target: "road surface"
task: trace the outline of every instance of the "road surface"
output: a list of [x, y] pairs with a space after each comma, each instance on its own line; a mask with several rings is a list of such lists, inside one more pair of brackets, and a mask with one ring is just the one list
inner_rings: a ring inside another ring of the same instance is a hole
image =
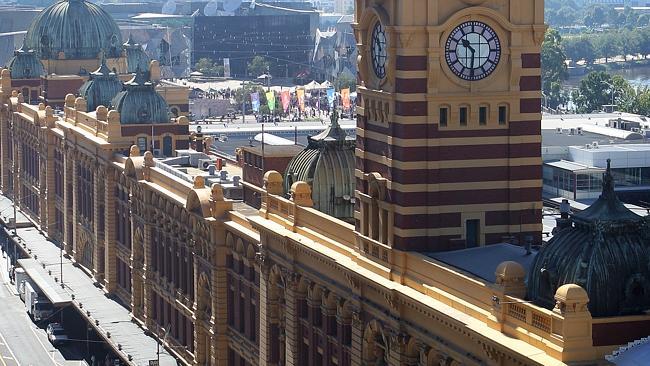
[[45, 331], [36, 326], [27, 315], [22, 300], [16, 295], [15, 288], [9, 281], [7, 270], [7, 261], [6, 257], [0, 257], [0, 336], [0, 366], [43, 366], [56, 365], [65, 366], [86, 364], [78, 361], [66, 361], [59, 351], [49, 343]]

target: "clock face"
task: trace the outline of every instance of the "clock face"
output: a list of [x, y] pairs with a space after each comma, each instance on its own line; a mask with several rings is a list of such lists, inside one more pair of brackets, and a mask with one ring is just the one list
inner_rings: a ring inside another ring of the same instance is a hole
[[372, 32], [371, 49], [371, 57], [372, 61], [373, 69], [377, 77], [381, 79], [386, 76], [387, 47], [386, 36], [384, 28], [379, 21], [375, 25]]
[[464, 80], [473, 81], [482, 79], [490, 75], [495, 69], [500, 59], [501, 49], [500, 42], [495, 31], [484, 23], [476, 21], [471, 21], [460, 24], [450, 33], [445, 46], [445, 57], [448, 65], [454, 74]]

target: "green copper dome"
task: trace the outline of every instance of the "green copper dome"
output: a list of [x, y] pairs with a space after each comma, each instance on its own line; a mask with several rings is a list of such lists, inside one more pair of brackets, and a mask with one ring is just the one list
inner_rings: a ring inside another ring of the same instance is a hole
[[126, 43], [124, 43], [123, 48], [125, 49], [127, 58], [127, 65], [128, 73], [135, 73], [137, 69], [144, 70], [149, 70], [150, 59], [144, 50], [141, 44], [136, 43], [130, 35]]
[[145, 124], [168, 123], [170, 120], [168, 112], [168, 105], [162, 96], [155, 91], [154, 86], [144, 73], [137, 69], [135, 77], [124, 85], [124, 90], [119, 93], [113, 98], [111, 109], [117, 110], [120, 114], [120, 122], [123, 124]]
[[33, 50], [25, 50], [24, 46], [14, 52], [14, 56], [8, 61], [7, 66], [13, 79], [36, 79], [43, 75], [44, 75], [44, 69], [42, 64]]
[[289, 192], [292, 185], [298, 181], [308, 182], [312, 189], [312, 199], [314, 203], [314, 208], [328, 215], [344, 220], [352, 220], [354, 212], [354, 205], [351, 200], [355, 191], [355, 178], [354, 174], [355, 164], [354, 154], [355, 144], [355, 139], [347, 135], [338, 123], [337, 113], [333, 113], [330, 127], [315, 136], [308, 137], [308, 146], [291, 160], [285, 172], [284, 187], [285, 192]]
[[575, 284], [581, 286], [589, 296], [589, 309], [593, 317], [617, 316], [632, 314], [641, 314], [650, 309], [650, 227], [646, 218], [638, 216], [625, 207], [615, 194], [613, 180], [608, 160], [608, 167], [603, 179], [603, 193], [590, 207], [559, 222], [558, 231], [548, 243], [541, 248], [534, 261], [528, 277], [528, 298], [541, 306], [551, 309], [555, 306], [554, 295], [558, 288], [566, 284]]
[[111, 16], [97, 5], [83, 0], [61, 0], [42, 11], [33, 21], [27, 31], [25, 42], [27, 47], [36, 51], [41, 59], [58, 59], [60, 51], [64, 53], [66, 59], [96, 59], [101, 51], [105, 52], [108, 57], [119, 57], [122, 43], [120, 29]]
[[102, 105], [107, 107], [110, 106], [112, 99], [123, 89], [123, 85], [116, 74], [107, 67], [105, 59], [102, 57], [102, 62], [98, 70], [90, 74], [89, 80], [84, 83], [79, 90], [80, 96], [86, 99], [88, 111], [94, 111], [98, 106]]

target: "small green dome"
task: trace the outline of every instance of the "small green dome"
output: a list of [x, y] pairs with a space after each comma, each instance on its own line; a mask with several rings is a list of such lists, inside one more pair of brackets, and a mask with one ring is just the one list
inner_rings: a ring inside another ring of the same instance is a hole
[[130, 35], [126, 43], [124, 43], [123, 48], [125, 49], [127, 58], [127, 65], [128, 73], [135, 73], [138, 68], [141, 70], [148, 70], [150, 61], [151, 61], [149, 57], [144, 50], [141, 44], [136, 43]]
[[44, 75], [44, 69], [42, 64], [33, 50], [25, 50], [24, 46], [14, 52], [14, 56], [8, 61], [7, 66], [13, 79], [33, 79], [40, 78], [40, 76]]
[[354, 216], [354, 205], [351, 199], [354, 195], [356, 186], [354, 174], [355, 164], [355, 139], [347, 135], [339, 125], [334, 113], [330, 126], [318, 135], [308, 138], [308, 146], [291, 160], [285, 172], [284, 187], [285, 192], [288, 193], [295, 182], [304, 181], [312, 187], [312, 199], [314, 203], [314, 208], [328, 215], [344, 220], [351, 220]]
[[33, 21], [27, 31], [25, 42], [27, 47], [36, 51], [41, 59], [57, 59], [60, 52], [64, 53], [66, 59], [96, 59], [101, 51], [105, 52], [108, 57], [120, 57], [122, 40], [119, 27], [112, 17], [99, 6], [84, 0], [61, 0], [42, 11]]
[[110, 106], [112, 99], [123, 89], [123, 85], [118, 76], [107, 67], [105, 59], [102, 59], [102, 62], [99, 68], [94, 72], [90, 74], [89, 80], [84, 83], [79, 90], [80, 96], [86, 100], [88, 111], [94, 111], [98, 106], [102, 105], [107, 107]]
[[168, 123], [170, 120], [168, 112], [168, 106], [164, 98], [155, 91], [153, 83], [147, 78], [146, 74], [138, 69], [133, 79], [124, 84], [124, 90], [119, 93], [113, 98], [111, 109], [117, 110], [120, 114], [120, 122], [123, 124], [145, 124]]

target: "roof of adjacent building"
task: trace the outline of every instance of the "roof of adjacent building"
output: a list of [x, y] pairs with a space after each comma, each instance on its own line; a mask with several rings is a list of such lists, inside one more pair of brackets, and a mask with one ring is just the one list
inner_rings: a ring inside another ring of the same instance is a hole
[[528, 297], [537, 304], [551, 309], [555, 304], [554, 295], [558, 288], [566, 284], [576, 284], [585, 289], [589, 297], [589, 309], [592, 315], [596, 317], [638, 314], [650, 309], [650, 291], [646, 288], [650, 277], [650, 230], [647, 219], [636, 214], [627, 208], [615, 195], [610, 163], [603, 177], [603, 191], [599, 198], [589, 207], [570, 216], [566, 222], [538, 254], [528, 276]]
[[265, 157], [292, 157], [303, 151], [305, 147], [300, 145], [264, 145], [264, 151], [262, 151], [262, 144], [254, 146], [244, 146], [240, 147], [242, 151], [250, 152], [250, 153], [261, 156], [264, 154]]
[[525, 270], [529, 270], [538, 251], [533, 250], [529, 253], [524, 247], [506, 243], [492, 245], [445, 252], [427, 253], [428, 256], [442, 262], [491, 282], [495, 282], [495, 272], [499, 264], [505, 261], [513, 261], [519, 263]]
[[587, 165], [565, 160], [561, 160], [554, 162], [549, 162], [545, 163], [545, 165], [577, 173], [585, 173], [600, 172], [604, 172], [604, 169], [596, 167], [591, 167]]
[[122, 40], [120, 30], [117, 24], [111, 16], [99, 6], [84, 0], [61, 0], [42, 11], [33, 21], [28, 29], [25, 40], [26, 46], [31, 49], [35, 50], [41, 59], [58, 59], [61, 51], [67, 59], [96, 59], [101, 52], [106, 53], [108, 57], [118, 57], [121, 53]]

